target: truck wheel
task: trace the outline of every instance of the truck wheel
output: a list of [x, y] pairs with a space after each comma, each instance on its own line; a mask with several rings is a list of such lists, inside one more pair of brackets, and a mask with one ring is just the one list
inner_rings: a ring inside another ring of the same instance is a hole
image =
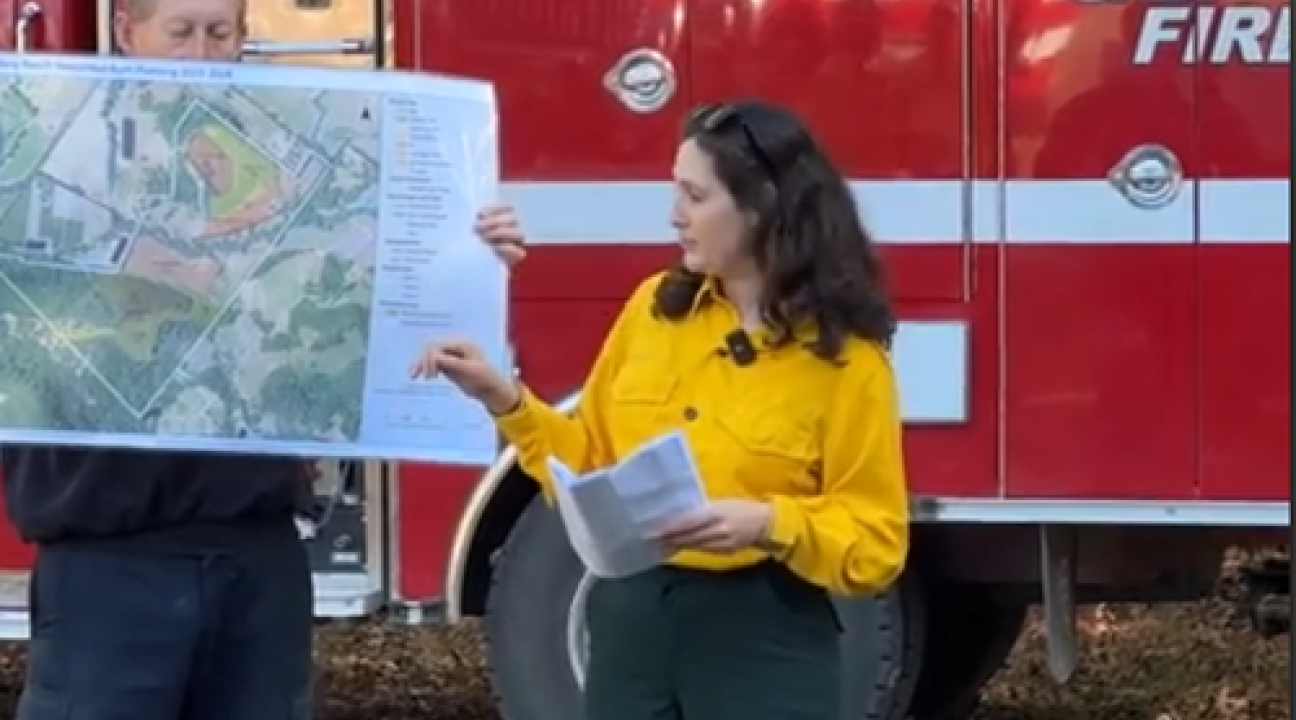
[[[558, 518], [539, 497], [522, 513], [495, 562], [485, 621], [488, 667], [502, 720], [569, 720], [580, 716], [579, 689], [586, 659], [584, 600], [591, 584], [566, 538]], [[904, 717], [912, 698], [922, 658], [925, 616], [918, 584], [905, 580], [879, 599], [838, 601], [838, 608], [843, 627], [844, 677], [849, 678], [843, 688], [847, 711], [843, 720], [899, 720]]]
[[502, 720], [570, 720], [581, 717], [579, 682], [572, 657], [583, 657], [583, 636], [578, 653], [571, 646], [572, 613], [581, 616], [583, 628], [584, 569], [567, 540], [558, 517], [539, 496], [529, 504], [513, 528], [494, 564], [485, 617], [488, 667]]
[[836, 601], [842, 628], [841, 645], [843, 656], [843, 702], [844, 720], [902, 720], [907, 717], [924, 660], [926, 620], [922, 587], [907, 573], [891, 590], [879, 597], [866, 599], [840, 599]]
[[1013, 602], [1001, 603], [975, 590], [948, 590], [931, 594], [926, 647], [927, 661], [919, 677], [911, 711], [913, 720], [964, 720], [973, 714], [979, 702], [981, 690], [1003, 665], [1020, 635], [1027, 611], [1027, 605]]

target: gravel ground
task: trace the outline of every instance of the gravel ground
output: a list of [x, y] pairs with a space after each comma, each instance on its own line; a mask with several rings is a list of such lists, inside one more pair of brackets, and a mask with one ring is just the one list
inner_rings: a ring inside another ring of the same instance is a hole
[[[1106, 606], [1087, 616], [1082, 670], [1070, 684], [1061, 688], [1048, 679], [1039, 634], [1028, 630], [1006, 668], [987, 693], [985, 706], [976, 720], [1290, 720], [1290, 645], [1287, 636], [1264, 641], [1238, 625], [1222, 601], [1151, 609], [1135, 606]], [[480, 638], [475, 628], [405, 630], [373, 623], [322, 630], [320, 648], [321, 692], [319, 720], [495, 720], [481, 656]], [[0, 646], [0, 707], [12, 707], [22, 678], [23, 648]]]

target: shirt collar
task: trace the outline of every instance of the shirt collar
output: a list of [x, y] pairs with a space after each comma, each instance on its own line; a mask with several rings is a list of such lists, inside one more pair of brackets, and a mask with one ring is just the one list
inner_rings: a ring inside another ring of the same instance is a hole
[[707, 304], [722, 298], [720, 294], [718, 283], [713, 276], [706, 275], [694, 296], [690, 310], [690, 315], [696, 314]]

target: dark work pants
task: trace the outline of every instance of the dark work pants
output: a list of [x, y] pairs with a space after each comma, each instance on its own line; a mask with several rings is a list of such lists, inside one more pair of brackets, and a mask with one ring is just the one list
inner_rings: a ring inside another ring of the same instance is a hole
[[243, 551], [206, 555], [171, 555], [94, 549], [93, 545], [53, 546], [39, 552], [31, 585], [32, 632], [26, 681], [16, 720], [307, 720], [311, 714], [313, 599], [308, 554], [302, 543], [287, 539]]
[[586, 602], [590, 653], [584, 693], [584, 720], [840, 720], [840, 625], [828, 594], [798, 578], [780, 564], [767, 563], [751, 569], [723, 574], [664, 568], [626, 579], [598, 582]]

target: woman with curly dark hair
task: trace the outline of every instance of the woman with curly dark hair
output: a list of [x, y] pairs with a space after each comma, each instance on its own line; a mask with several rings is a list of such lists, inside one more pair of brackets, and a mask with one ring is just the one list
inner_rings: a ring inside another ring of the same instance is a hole
[[517, 450], [523, 468], [546, 489], [551, 481], [544, 462], [551, 455], [582, 471], [611, 465], [657, 435], [680, 429], [691, 444], [710, 501], [706, 509], [661, 529], [657, 537], [675, 552], [668, 565], [629, 578], [600, 580], [588, 597], [589, 663], [584, 690], [585, 720], [841, 720], [838, 621], [829, 595], [880, 593], [900, 574], [908, 547], [907, 501], [896, 385], [887, 352], [895, 327], [873, 243], [863, 227], [847, 183], [800, 120], [785, 110], [757, 102], [704, 107], [689, 119], [673, 166], [677, 190], [673, 213], [683, 255], [679, 266], [645, 281], [627, 302], [596, 361], [575, 414], [563, 415], [490, 367], [475, 348], [461, 343], [433, 343], [415, 366], [416, 375], [443, 374], [486, 405]]

